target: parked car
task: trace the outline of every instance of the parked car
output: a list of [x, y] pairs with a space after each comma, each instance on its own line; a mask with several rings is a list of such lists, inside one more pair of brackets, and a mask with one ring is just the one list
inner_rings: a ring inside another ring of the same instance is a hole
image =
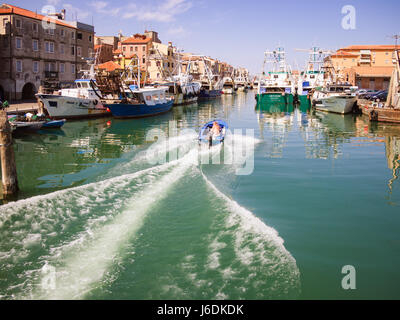
[[386, 90], [384, 90], [380, 92], [375, 95], [372, 96], [370, 100], [371, 100], [375, 101], [379, 99], [379, 101], [386, 101], [388, 95], [388, 91]]
[[356, 92], [357, 96], [367, 93], [368, 93], [369, 90], [367, 89], [360, 89]]
[[385, 91], [383, 90], [378, 90], [380, 91], [376, 91], [368, 94], [364, 97], [364, 99], [373, 100], [373, 97]]
[[375, 94], [379, 91], [369, 89], [364, 93], [362, 93], [358, 94], [358, 98], [361, 99], [366, 99], [367, 97], [368, 96], [372, 94]]

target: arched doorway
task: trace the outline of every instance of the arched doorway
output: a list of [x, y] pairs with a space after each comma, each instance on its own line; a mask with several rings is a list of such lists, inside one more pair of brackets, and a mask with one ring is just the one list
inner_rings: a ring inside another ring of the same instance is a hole
[[36, 88], [35, 87], [32, 83], [26, 83], [23, 88], [22, 91], [22, 99], [25, 100], [31, 99], [35, 99]]

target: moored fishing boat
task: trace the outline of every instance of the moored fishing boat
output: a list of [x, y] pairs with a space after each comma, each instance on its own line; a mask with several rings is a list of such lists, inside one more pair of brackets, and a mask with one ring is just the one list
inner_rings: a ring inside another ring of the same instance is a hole
[[51, 94], [38, 93], [35, 95], [45, 112], [53, 119], [67, 119], [86, 118], [110, 116], [110, 113], [102, 103], [100, 97], [100, 93], [96, 87], [94, 71], [94, 59], [90, 64], [88, 61], [90, 68], [89, 72], [84, 72], [84, 75], [82, 79], [74, 80], [75, 88], [62, 89]]
[[119, 118], [132, 118], [145, 117], [157, 115], [170, 111], [174, 102], [173, 98], [166, 97], [166, 88], [144, 88], [142, 89], [138, 88], [137, 90], [133, 90], [131, 95], [127, 98], [119, 101], [106, 100], [105, 104], [110, 110], [113, 116]]
[[232, 79], [231, 77], [224, 77], [223, 81], [223, 85], [222, 92], [224, 94], [234, 94], [235, 92], [235, 84]]
[[[289, 66], [286, 63], [283, 48], [278, 48], [277, 50], [270, 52], [266, 51], [264, 54], [264, 59], [262, 72], [258, 81], [258, 88], [256, 96], [257, 103], [289, 104], [293, 104], [294, 83], [291, 74]], [[266, 64], [272, 64], [271, 72], [270, 70], [267, 76], [264, 70]]]
[[[193, 82], [193, 78], [190, 74], [191, 65], [191, 61], [189, 60], [186, 68], [186, 72], [182, 72], [182, 65], [181, 56], [179, 52], [177, 54], [177, 75], [173, 75], [168, 70], [168, 74], [165, 74], [164, 69], [161, 68], [161, 63], [157, 64], [161, 74], [163, 74], [164, 80], [155, 82], [154, 84], [168, 87], [168, 94], [174, 98], [174, 105], [179, 105], [193, 103], [198, 100], [198, 96], [200, 92], [200, 84], [196, 82]], [[156, 58], [163, 62], [161, 54], [158, 52], [159, 54]]]
[[358, 88], [347, 83], [342, 84], [338, 83], [328, 85], [324, 88], [316, 88], [313, 94], [312, 99], [312, 103], [314, 107], [318, 110], [337, 113], [344, 114], [352, 112], [357, 100], [355, 92]]
[[309, 50], [297, 49], [297, 51], [304, 51], [309, 52], [309, 59], [307, 63], [306, 68], [301, 74], [298, 81], [297, 92], [297, 101], [299, 104], [309, 106], [311, 103], [311, 98], [313, 90], [318, 87], [325, 85], [325, 78], [324, 80], [325, 73], [323, 65], [324, 65], [324, 58], [326, 54], [331, 53], [328, 51], [324, 51], [317, 47], [313, 47]]
[[[156, 87], [141, 87], [141, 77], [140, 60], [133, 58], [127, 68], [131, 68], [131, 73], [130, 77], [134, 77], [133, 72], [135, 66], [137, 72], [136, 85], [128, 85], [125, 71], [121, 77], [119, 74], [98, 74], [97, 79], [101, 93], [105, 97], [102, 101], [104, 105], [108, 108], [114, 117], [121, 118], [133, 118], [155, 116], [170, 111], [173, 105], [174, 98], [167, 95], [168, 87], [164, 86]], [[133, 67], [134, 60], [138, 63]], [[134, 81], [131, 78], [129, 82]]]

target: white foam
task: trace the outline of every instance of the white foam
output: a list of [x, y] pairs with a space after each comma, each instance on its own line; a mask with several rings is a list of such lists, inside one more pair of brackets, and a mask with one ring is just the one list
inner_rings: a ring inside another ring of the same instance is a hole
[[40, 289], [35, 291], [34, 296], [41, 299], [77, 299], [82, 298], [93, 289], [94, 285], [100, 283], [109, 267], [111, 266], [118, 255], [120, 248], [132, 238], [141, 227], [146, 216], [155, 203], [165, 198], [174, 185], [184, 174], [191, 164], [188, 156], [184, 161], [180, 161], [178, 165], [170, 172], [161, 178], [158, 182], [152, 183], [130, 199], [124, 210], [110, 222], [97, 230], [91, 230], [92, 234], [90, 242], [85, 238], [79, 246], [80, 250], [71, 252], [65, 259], [65, 266], [57, 271], [57, 289], [44, 291]]

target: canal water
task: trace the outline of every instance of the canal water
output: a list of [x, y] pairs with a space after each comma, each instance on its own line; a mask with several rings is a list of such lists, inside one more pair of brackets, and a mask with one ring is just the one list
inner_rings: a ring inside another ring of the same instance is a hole
[[[400, 184], [398, 179], [400, 160], [400, 125], [370, 123], [362, 116], [321, 113], [305, 108], [255, 107], [254, 92], [220, 97], [214, 101], [175, 107], [170, 113], [146, 119], [119, 120], [110, 118], [67, 122], [62, 129], [15, 137], [15, 147], [20, 189], [19, 199], [0, 205], [0, 299], [361, 299], [400, 299]], [[225, 119], [230, 130], [223, 145], [209, 148], [197, 145], [196, 135], [202, 124], [216, 118]], [[355, 289], [344, 290], [342, 267], [353, 266]]]

